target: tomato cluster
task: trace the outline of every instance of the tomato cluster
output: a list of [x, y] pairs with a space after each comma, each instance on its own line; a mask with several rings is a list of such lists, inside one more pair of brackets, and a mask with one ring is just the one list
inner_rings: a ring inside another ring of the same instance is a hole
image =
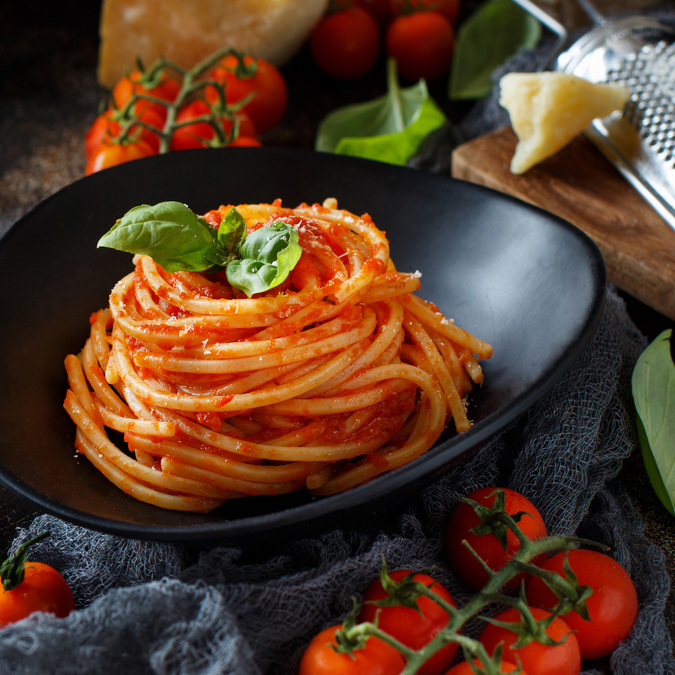
[[[638, 601], [634, 584], [625, 570], [610, 556], [594, 550], [573, 548], [548, 556], [539, 554], [530, 562], [542, 570], [541, 576], [533, 572], [503, 575], [512, 577], [509, 583], [500, 584], [500, 593], [513, 593], [515, 584], [521, 586], [520, 599], [515, 598], [487, 622], [478, 639], [479, 644], [500, 673], [520, 672], [524, 675], [578, 675], [583, 661], [609, 655], [630, 632], [637, 616]], [[446, 527], [446, 549], [449, 565], [459, 580], [473, 590], [482, 591], [506, 567], [522, 545], [510, 526], [515, 522], [525, 538], [534, 541], [548, 537], [544, 521], [534, 505], [521, 494], [504, 488], [484, 488], [472, 492], [454, 510]], [[358, 621], [372, 624], [408, 649], [418, 652], [448, 626], [455, 603], [446, 588], [427, 574], [405, 569], [386, 574], [386, 568], [381, 578], [372, 582], [365, 592]], [[404, 671], [406, 660], [394, 658], [402, 654], [378, 636], [366, 637], [336, 625], [313, 640], [303, 656], [300, 672], [321, 675], [329, 673], [395, 675]], [[424, 675], [471, 675], [482, 670], [481, 660], [463, 661], [452, 666], [459, 644], [451, 640], [415, 671]], [[440, 599], [437, 604], [428, 593], [410, 596], [413, 582], [421, 583]], [[577, 593], [577, 598], [562, 605], [561, 594]], [[343, 626], [359, 629], [350, 617]], [[349, 643], [349, 635], [359, 635], [359, 643]], [[494, 602], [493, 588], [484, 603]], [[490, 575], [476, 556], [492, 571]]]
[[453, 56], [456, 26], [460, 16], [460, 0], [343, 0], [331, 3], [329, 10], [310, 35], [309, 44], [314, 60], [323, 71], [337, 78], [350, 79], [361, 77], [373, 68], [382, 52], [388, 57], [396, 60], [398, 72], [403, 77], [411, 81], [434, 79], [448, 71]]
[[112, 90], [108, 108], [95, 119], [85, 136], [86, 175], [114, 165], [162, 152], [216, 146], [260, 146], [259, 135], [271, 129], [280, 121], [288, 102], [287, 85], [280, 71], [268, 61], [232, 52], [215, 59], [212, 65], [203, 73], [189, 73], [198, 76], [185, 87], [186, 73], [168, 64], [143, 71], [135, 70], [119, 80]]

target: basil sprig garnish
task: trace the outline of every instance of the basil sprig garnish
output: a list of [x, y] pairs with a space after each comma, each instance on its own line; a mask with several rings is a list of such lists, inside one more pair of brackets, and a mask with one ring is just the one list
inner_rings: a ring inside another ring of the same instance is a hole
[[98, 247], [106, 247], [134, 254], [147, 254], [166, 271], [216, 272], [225, 269], [228, 282], [248, 296], [268, 290], [283, 282], [297, 263], [302, 253], [297, 230], [286, 223], [278, 221], [257, 230], [247, 236], [245, 219], [234, 207], [227, 213], [216, 230], [182, 203], [170, 201], [153, 205], [143, 205], [132, 208], [99, 240]]

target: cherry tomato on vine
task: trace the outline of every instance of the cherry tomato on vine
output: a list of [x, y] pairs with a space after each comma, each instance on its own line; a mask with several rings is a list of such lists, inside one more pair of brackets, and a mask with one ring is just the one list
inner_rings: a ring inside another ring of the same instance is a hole
[[[494, 527], [501, 528], [506, 535], [507, 548], [505, 550], [495, 535], [489, 532], [485, 534], [477, 534], [471, 531], [481, 525], [481, 519], [472, 506], [464, 502], [460, 502], [451, 515], [447, 526], [445, 540], [446, 554], [451, 567], [459, 579], [474, 590], [480, 590], [488, 580], [488, 576], [469, 550], [461, 541], [465, 540], [489, 567], [495, 571], [500, 570], [519, 549], [520, 545], [514, 533], [497, 523]], [[516, 492], [507, 488], [502, 488], [504, 495], [504, 510], [512, 516], [522, 512], [518, 525], [528, 539], [533, 540], [547, 536], [546, 526], [538, 510], [528, 499]], [[466, 497], [490, 509], [496, 500], [495, 487], [486, 487], [474, 491]], [[517, 588], [523, 579], [522, 575], [517, 575], [506, 584], [507, 589]], [[486, 525], [492, 521], [489, 515]]]
[[[122, 129], [122, 124], [116, 120], [114, 111], [108, 110], [96, 118], [85, 135], [85, 154], [88, 158], [103, 142], [112, 142], [119, 137]], [[158, 153], [160, 144], [160, 136], [147, 127], [139, 124], [131, 127], [128, 133], [132, 138], [145, 141]], [[136, 116], [140, 122], [161, 131], [164, 124], [164, 117], [153, 107], [146, 107]]]
[[446, 17], [451, 24], [455, 25], [459, 17], [461, 9], [461, 4], [460, 0], [389, 0], [389, 8], [390, 16], [394, 17], [408, 13], [424, 11], [434, 11], [439, 13]]
[[227, 145], [230, 147], [261, 147], [263, 144], [256, 138], [249, 136], [242, 136], [240, 135]]
[[[464, 661], [451, 668], [445, 675], [475, 675], [475, 672], [468, 661]], [[500, 673], [504, 674], [513, 672], [518, 670], [518, 666], [512, 663], [502, 661], [500, 665]], [[473, 662], [474, 666], [481, 667], [481, 661], [478, 659], [474, 659]], [[518, 675], [527, 675], [526, 671], [521, 670]]]
[[[576, 635], [583, 659], [595, 659], [610, 654], [630, 632], [637, 616], [638, 600], [635, 587], [629, 575], [621, 565], [609, 556], [597, 551], [584, 549], [577, 549], [556, 554], [539, 565], [545, 570], [555, 571], [565, 579], [564, 562], [566, 554], [571, 569], [580, 585], [589, 586], [594, 591], [586, 601], [590, 621], [584, 619], [575, 610], [562, 617], [572, 630], [577, 631]], [[558, 599], [541, 578], [533, 575], [529, 581], [526, 592], [528, 603], [535, 606], [551, 609], [556, 605]]]
[[345, 79], [353, 79], [363, 76], [373, 68], [379, 56], [381, 40], [378, 24], [371, 14], [360, 7], [355, 6], [327, 14], [312, 31], [309, 40], [310, 50], [317, 65], [325, 72], [334, 77]]
[[145, 141], [135, 141], [128, 143], [114, 143], [104, 142], [92, 153], [87, 162], [85, 170], [85, 175], [90, 175], [101, 170], [133, 160], [157, 154], [149, 144]]
[[396, 60], [398, 72], [405, 78], [416, 81], [422, 78], [429, 80], [437, 77], [448, 71], [454, 51], [455, 32], [447, 18], [437, 12], [424, 11], [399, 16], [390, 23], [386, 32], [386, 50], [387, 56]]
[[[209, 147], [216, 136], [216, 130], [208, 121], [195, 121], [192, 123], [177, 127], [171, 138], [171, 151]], [[211, 116], [212, 112], [210, 105], [203, 100], [198, 99], [183, 107], [176, 116], [176, 123], [183, 123]], [[255, 138], [256, 130], [248, 114], [240, 110], [236, 115], [239, 125], [238, 133], [243, 136]], [[219, 125], [225, 137], [229, 136], [233, 131], [235, 120], [222, 117], [219, 121]]]
[[299, 675], [399, 675], [405, 666], [405, 659], [397, 650], [376, 637], [369, 637], [366, 641], [364, 648], [353, 650], [352, 654], [342, 653], [337, 652], [333, 647], [338, 645], [335, 640], [336, 631], [342, 626], [337, 625], [325, 629], [316, 635], [306, 649], [301, 660], [299, 671]]
[[[388, 595], [379, 578], [369, 586], [364, 595], [359, 621], [377, 622], [378, 627], [404, 644], [416, 650], [420, 649], [431, 641], [448, 622], [449, 614], [430, 598], [420, 597], [417, 602], [419, 609], [398, 605], [383, 607], [370, 603], [385, 599]], [[419, 675], [442, 675], [450, 665], [458, 649], [457, 643], [449, 643], [440, 650], [419, 669]], [[422, 573], [415, 573], [413, 579], [427, 586], [438, 596], [453, 606], [455, 605], [450, 593], [430, 576]], [[412, 570], [403, 569], [393, 571], [388, 575], [395, 581], [400, 581], [409, 574]]]
[[[523, 669], [530, 675], [579, 675], [581, 668], [581, 655], [576, 638], [570, 628], [560, 617], [556, 617], [545, 631], [547, 635], [560, 644], [549, 645], [533, 640], [526, 645], [517, 649], [513, 648], [519, 636], [510, 629], [492, 624], [488, 624], [481, 633], [479, 639], [491, 656], [499, 643], [503, 642], [503, 660], [522, 664]], [[510, 623], [517, 623], [521, 621], [520, 612], [514, 608], [510, 608], [494, 616], [494, 620]], [[549, 612], [539, 608], [530, 608], [534, 618], [538, 621], [551, 616]]]
[[[165, 75], [160, 78], [160, 83], [156, 86], [148, 89], [142, 83], [143, 74], [138, 70], [134, 70], [119, 80], [113, 88], [112, 93], [113, 102], [118, 109], [123, 109], [129, 102], [134, 94], [138, 96], [147, 96], [167, 102], [174, 102], [180, 90], [180, 83], [174, 78]], [[166, 107], [160, 103], [156, 103], [140, 97], [134, 107], [134, 112], [138, 114], [147, 107], [154, 107], [159, 114], [166, 118]]]
[[42, 533], [19, 547], [15, 555], [4, 561], [0, 567], [0, 578], [2, 582], [0, 589], [0, 628], [20, 620], [35, 612], [47, 612], [62, 618], [68, 615], [75, 607], [72, 591], [61, 574], [51, 566], [40, 562], [26, 561], [28, 547], [37, 540], [43, 538], [48, 533]]
[[[240, 73], [238, 56], [229, 53], [210, 72], [207, 77], [224, 85], [226, 101], [229, 105], [235, 105], [251, 95], [251, 100], [242, 108], [250, 117], [258, 133], [263, 133], [273, 128], [281, 120], [288, 103], [288, 91], [286, 82], [280, 71], [272, 64], [262, 59], [257, 59], [248, 55], [244, 56], [243, 61], [246, 70], [256, 71], [252, 75]], [[219, 97], [215, 87], [206, 87], [205, 96], [209, 102], [216, 102]]]

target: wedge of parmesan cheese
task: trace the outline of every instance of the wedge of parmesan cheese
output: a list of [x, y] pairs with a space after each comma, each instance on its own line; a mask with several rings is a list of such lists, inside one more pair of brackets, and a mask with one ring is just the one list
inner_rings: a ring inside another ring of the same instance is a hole
[[184, 68], [190, 68], [220, 48], [227, 47], [244, 51], [279, 66], [283, 65], [296, 53], [327, 8], [328, 0], [104, 0], [101, 11], [98, 80], [102, 86], [111, 87], [127, 72], [135, 67], [139, 57], [147, 66], [162, 56]]
[[593, 83], [574, 75], [557, 72], [540, 72], [536, 73], [509, 73], [500, 80], [500, 103], [508, 112], [512, 126], [518, 138], [518, 142], [511, 164], [511, 172], [520, 175], [536, 164], [558, 152], [597, 118], [603, 118], [624, 107], [630, 97], [630, 91], [624, 86], [612, 84]]

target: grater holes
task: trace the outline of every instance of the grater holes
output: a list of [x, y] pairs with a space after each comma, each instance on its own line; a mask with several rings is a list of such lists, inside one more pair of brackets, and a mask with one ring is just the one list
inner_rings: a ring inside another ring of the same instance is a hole
[[675, 105], [673, 101], [675, 97], [675, 45], [662, 41], [655, 44], [644, 45], [639, 52], [632, 53], [623, 60], [621, 66], [608, 71], [608, 82], [624, 85], [631, 90], [631, 98], [624, 112], [624, 117], [638, 132], [652, 151], [661, 156], [662, 160], [672, 164], [675, 158]]

